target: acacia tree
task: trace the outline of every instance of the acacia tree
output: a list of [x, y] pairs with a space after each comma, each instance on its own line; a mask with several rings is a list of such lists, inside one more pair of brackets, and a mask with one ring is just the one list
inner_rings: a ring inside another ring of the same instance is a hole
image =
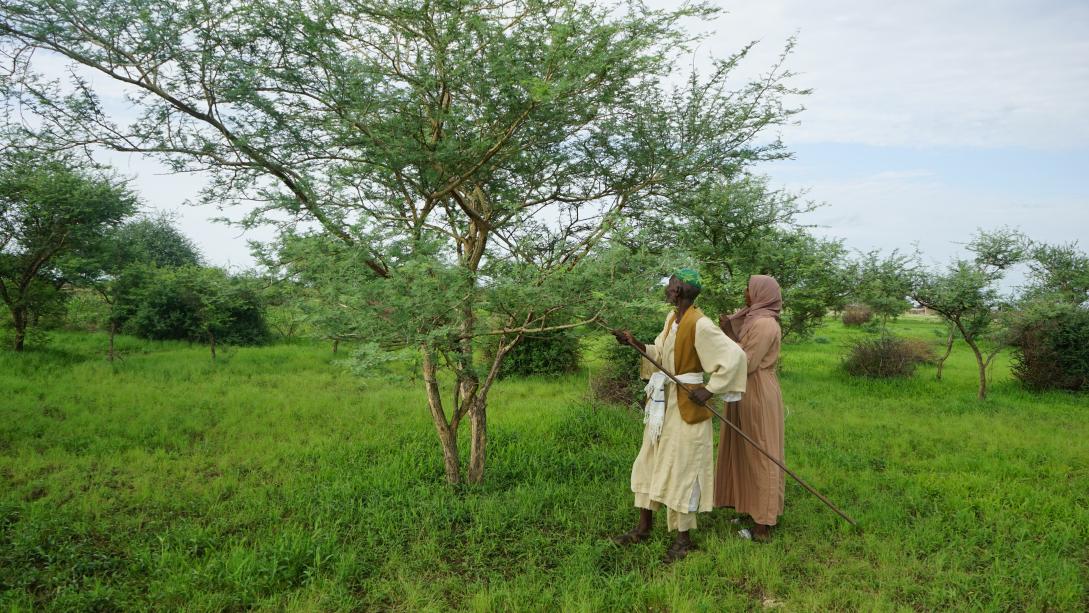
[[852, 266], [855, 272], [856, 278], [852, 296], [857, 301], [870, 307], [884, 324], [904, 313], [910, 306], [907, 297], [911, 292], [914, 272], [917, 267], [918, 255], [901, 254], [897, 249], [884, 256], [878, 251], [872, 251], [862, 254]]
[[1053, 244], [1039, 243], [1032, 246], [1027, 264], [1030, 272], [1030, 283], [1026, 293], [1026, 300], [1050, 298], [1076, 305], [1085, 305], [1089, 300], [1089, 255], [1081, 251], [1076, 242], [1067, 244]]
[[114, 247], [117, 266], [123, 267], [131, 264], [142, 263], [162, 267], [200, 266], [203, 260], [197, 246], [175, 226], [171, 217], [162, 214], [140, 217], [119, 226], [109, 233], [108, 237]]
[[[480, 482], [484, 476], [487, 395], [504, 355], [526, 332], [548, 330], [547, 321], [590, 321], [607, 300], [599, 291], [572, 295], [561, 281], [579, 270], [625, 214], [686, 191], [709, 175], [786, 155], [778, 139], [758, 137], [765, 128], [784, 124], [795, 111], [782, 103], [792, 92], [780, 63], [755, 82], [735, 86], [729, 76], [752, 45], [714, 64], [713, 71], [668, 89], [664, 81], [694, 40], [678, 23], [684, 18], [711, 19], [718, 10], [692, 3], [674, 11], [654, 11], [633, 0], [612, 4], [576, 0], [450, 1], [410, 0], [237, 0], [213, 5], [197, 0], [11, 0], [0, 7], [0, 34], [17, 69], [23, 108], [37, 108], [61, 143], [87, 143], [158, 155], [179, 170], [206, 170], [213, 178], [204, 196], [215, 203], [257, 201], [245, 223], [311, 221], [352, 247], [366, 266], [351, 282], [396, 303], [395, 318], [375, 332], [419, 347], [429, 406], [443, 448], [448, 481], [460, 481], [456, 431], [463, 416], [471, 422], [469, 482]], [[87, 82], [65, 90], [34, 76], [28, 49], [49, 50], [128, 86], [141, 117], [128, 125], [108, 116]], [[500, 337], [495, 360], [478, 373], [472, 340], [483, 333]], [[453, 406], [444, 405], [436, 374], [441, 364], [454, 372]]]
[[665, 252], [680, 250], [698, 264], [704, 276], [704, 287], [700, 301], [710, 309], [722, 312], [731, 311], [742, 306], [744, 290], [752, 274], [767, 274], [776, 277], [782, 289], [784, 299], [783, 338], [803, 337], [811, 333], [830, 309], [842, 307], [853, 282], [847, 264], [847, 252], [840, 241], [822, 239], [812, 235], [800, 221], [800, 216], [813, 210], [816, 205], [802, 200], [799, 195], [770, 188], [766, 178], [742, 173], [734, 177], [716, 177], [681, 197], [662, 202], [645, 223], [643, 235], [651, 239], [653, 248]]
[[1089, 389], [1089, 256], [1075, 243], [1064, 244], [1034, 243], [1029, 251], [1026, 263], [1029, 270], [1028, 281], [1015, 310], [1003, 322], [1009, 330], [1010, 343], [1014, 346], [1013, 375], [1032, 390], [1054, 388], [1081, 391]]
[[358, 271], [366, 270], [365, 255], [336, 238], [323, 233], [303, 234], [287, 231], [270, 244], [254, 245], [252, 251], [257, 260], [268, 269], [274, 287], [285, 288], [292, 306], [300, 311], [311, 335], [332, 342], [332, 351], [336, 353], [342, 341], [362, 339], [361, 316], [372, 316], [377, 306], [375, 295], [367, 299], [359, 295]]
[[[1006, 344], [999, 328], [1003, 313], [1011, 307], [1012, 301], [1001, 294], [997, 285], [1009, 268], [1023, 260], [1029, 242], [1015, 230], [1004, 229], [990, 232], [979, 231], [968, 245], [968, 250], [974, 253], [974, 259], [957, 259], [942, 273], [919, 270], [915, 275], [912, 291], [912, 299], [937, 313], [948, 322], [971, 349], [977, 362], [979, 376], [978, 399], [985, 400], [987, 390], [987, 368]], [[989, 341], [992, 347], [985, 356], [982, 341]]]
[[6, 151], [0, 159], [0, 297], [10, 312], [14, 332], [13, 349], [23, 351], [31, 314], [67, 279], [61, 263], [67, 257], [70, 270], [87, 271], [86, 263], [101, 245], [108, 230], [136, 211], [136, 198], [121, 181], [101, 170], [79, 165], [67, 156], [42, 154], [29, 149]]

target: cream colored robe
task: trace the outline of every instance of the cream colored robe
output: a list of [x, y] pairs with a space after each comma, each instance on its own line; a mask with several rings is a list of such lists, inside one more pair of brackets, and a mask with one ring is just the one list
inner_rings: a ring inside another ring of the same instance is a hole
[[[666, 384], [666, 409], [661, 436], [655, 441], [648, 427], [644, 431], [642, 446], [632, 468], [631, 489], [636, 495], [643, 494], [679, 513], [712, 511], [714, 494], [713, 455], [713, 420], [709, 419], [697, 424], [689, 424], [682, 419], [677, 405], [675, 384], [671, 381]], [[709, 377], [705, 387], [714, 394], [746, 391], [746, 357], [744, 351], [707, 317], [702, 317], [696, 322], [695, 349], [705, 372]], [[676, 332], [675, 327], [659, 334], [652, 345], [646, 345], [647, 353], [671, 372], [674, 366], [674, 347]], [[643, 359], [642, 375], [647, 379], [656, 369]]]

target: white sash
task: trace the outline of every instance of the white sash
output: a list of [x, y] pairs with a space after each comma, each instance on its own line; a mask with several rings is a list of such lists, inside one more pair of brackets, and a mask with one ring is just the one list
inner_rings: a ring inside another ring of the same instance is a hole
[[[671, 381], [665, 373], [659, 370], [653, 373], [644, 390], [647, 395], [647, 402], [645, 408], [644, 424], [649, 424], [654, 441], [659, 438], [663, 427], [666, 402], [665, 387]], [[693, 372], [685, 373], [675, 376], [679, 381], [687, 385], [696, 385], [703, 384], [703, 372]]]

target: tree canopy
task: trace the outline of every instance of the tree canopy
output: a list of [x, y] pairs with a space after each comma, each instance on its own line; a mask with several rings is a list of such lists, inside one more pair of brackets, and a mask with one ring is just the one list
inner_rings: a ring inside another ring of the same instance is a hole
[[[16, 66], [17, 86], [11, 90], [25, 108], [37, 111], [57, 143], [88, 143], [158, 156], [178, 170], [205, 170], [213, 177], [203, 197], [213, 203], [258, 203], [241, 219], [245, 224], [274, 223], [289, 231], [306, 221], [347, 245], [364, 267], [351, 282], [377, 341], [413, 345], [421, 351], [426, 391], [451, 482], [461, 481], [456, 429], [464, 416], [472, 425], [468, 480], [479, 483], [484, 475], [487, 394], [503, 359], [524, 334], [593, 321], [660, 270], [639, 255], [626, 258], [612, 245], [625, 220], [762, 161], [786, 157], [784, 145], [766, 131], [787, 123], [798, 110], [786, 103], [796, 93], [781, 60], [755, 81], [735, 83], [734, 70], [752, 47], [715, 61], [710, 71], [673, 81], [675, 67], [698, 39], [682, 27], [685, 19], [711, 20], [719, 11], [697, 2], [664, 12], [638, 2], [545, 1], [291, 0], [230, 1], [212, 6], [199, 0], [104, 0], [74, 4], [65, 0], [13, 0], [0, 8], [0, 35]], [[53, 52], [124, 85], [140, 116], [132, 122], [110, 115], [90, 84], [79, 80], [67, 87], [37, 77], [28, 48]], [[499, 337], [494, 359], [478, 371], [473, 339], [482, 335]], [[438, 367], [453, 370], [456, 394], [439, 394]]]
[[103, 170], [78, 163], [71, 157], [13, 148], [3, 152], [0, 158], [0, 297], [10, 312], [14, 333], [13, 346], [18, 352], [23, 349], [30, 315], [46, 301], [57, 299], [56, 291], [64, 282], [67, 275], [85, 272], [87, 263], [101, 247], [107, 233], [136, 210], [137, 201], [125, 183]]
[[[998, 230], [977, 232], [967, 247], [974, 257], [958, 259], [949, 264], [944, 272], [919, 270], [914, 273], [912, 296], [916, 301], [934, 311], [950, 323], [969, 346], [976, 358], [979, 374], [978, 399], [986, 399], [987, 383], [987, 368], [1006, 342], [1000, 333], [1001, 315], [1011, 308], [1012, 300], [1001, 292], [997, 284], [1010, 268], [1024, 259], [1030, 242], [1019, 231], [1004, 228]], [[981, 344], [985, 339], [991, 342], [991, 350], [986, 354]]]

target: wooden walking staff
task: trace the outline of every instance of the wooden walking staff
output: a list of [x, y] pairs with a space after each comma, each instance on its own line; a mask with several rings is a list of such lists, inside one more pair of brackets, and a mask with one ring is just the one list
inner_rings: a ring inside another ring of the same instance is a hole
[[[779, 467], [787, 474], [831, 509], [853, 526], [858, 527], [857, 522], [840, 509], [823, 495], [812, 487], [792, 471], [779, 459], [773, 456], [746, 434], [737, 426], [705, 402], [699, 403], [710, 411], [756, 449]], [[638, 347], [629, 343], [629, 345], [674, 382], [681, 389], [688, 393], [692, 391], [688, 386], [681, 382], [670, 372], [659, 363]], [[619, 338], [619, 331], [610, 329], [604, 323], [598, 323]]]

